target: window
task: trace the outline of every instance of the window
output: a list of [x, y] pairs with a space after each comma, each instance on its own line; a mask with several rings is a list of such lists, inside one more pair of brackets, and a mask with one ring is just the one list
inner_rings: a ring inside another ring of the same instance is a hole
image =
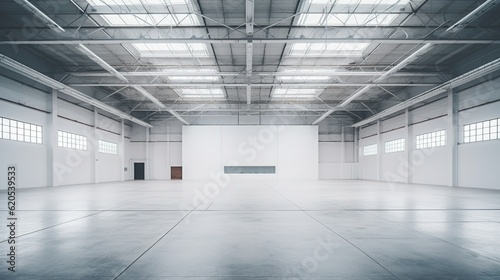
[[373, 145], [364, 146], [363, 149], [363, 155], [366, 156], [372, 155], [376, 155], [378, 152], [377, 144], [373, 144]]
[[446, 132], [447, 131], [444, 130], [425, 134], [419, 135], [416, 136], [416, 149], [432, 148], [433, 147], [445, 146], [446, 144]]
[[490, 120], [471, 124], [464, 125], [464, 143], [484, 141], [500, 139], [499, 135], [500, 127], [500, 119], [494, 119]]
[[142, 57], [208, 57], [209, 53], [206, 44], [202, 43], [134, 43], [133, 46], [140, 52]]
[[341, 57], [362, 56], [363, 51], [368, 47], [369, 43], [294, 43], [290, 49], [289, 56], [313, 56], [336, 57]]
[[87, 150], [87, 137], [67, 132], [62, 131], [58, 131], [58, 146], [60, 147], [76, 149], [83, 150]]
[[385, 153], [391, 153], [395, 152], [404, 151], [405, 149], [405, 138], [401, 138], [403, 139], [392, 140], [392, 141], [385, 142]]
[[115, 143], [102, 140], [99, 140], [99, 152], [102, 153], [112, 154], [116, 155], [117, 153], [117, 144]]
[[16, 141], [33, 143], [42, 144], [42, 126], [32, 124], [14, 120], [6, 118], [0, 118], [0, 139], [12, 140]]

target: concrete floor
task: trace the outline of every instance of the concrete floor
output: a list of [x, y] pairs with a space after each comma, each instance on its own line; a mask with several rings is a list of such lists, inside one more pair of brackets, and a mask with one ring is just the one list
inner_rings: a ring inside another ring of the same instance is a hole
[[[219, 189], [211, 182], [164, 181], [112, 183], [105, 184], [18, 190], [18, 230], [17, 273], [8, 272], [6, 263], [7, 242], [3, 239], [0, 246], [0, 279], [121, 279], [399, 279], [500, 279], [500, 191], [382, 183], [362, 181], [256, 182], [234, 181]], [[1, 219], [6, 223], [6, 203], [2, 203]], [[2, 226], [0, 232], [2, 239], [8, 236], [7, 228]]]

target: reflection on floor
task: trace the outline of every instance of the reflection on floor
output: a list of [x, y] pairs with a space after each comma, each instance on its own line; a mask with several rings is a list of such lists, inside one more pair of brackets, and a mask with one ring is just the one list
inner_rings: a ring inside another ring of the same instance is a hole
[[[1, 226], [0, 279], [270, 279], [500, 279], [500, 191], [384, 183], [365, 181], [308, 181], [280, 182], [231, 180], [218, 187], [214, 182], [178, 181], [147, 181], [18, 190], [17, 262], [15, 274], [7, 270], [7, 227]], [[1, 212], [3, 222], [7, 221], [6, 203]]]

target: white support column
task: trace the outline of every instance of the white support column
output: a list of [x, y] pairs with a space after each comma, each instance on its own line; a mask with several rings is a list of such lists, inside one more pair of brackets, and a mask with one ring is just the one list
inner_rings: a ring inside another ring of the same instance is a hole
[[151, 175], [150, 172], [151, 167], [150, 164], [150, 129], [148, 126], [146, 129], [146, 151], [145, 170], [145, 179], [147, 180], [151, 179], [150, 176]]
[[447, 106], [448, 122], [447, 136], [448, 134], [447, 144], [451, 160], [451, 171], [450, 186], [454, 187], [458, 187], [458, 150], [459, 134], [458, 111], [458, 106], [456, 98], [456, 95], [453, 90], [449, 90], [447, 97], [448, 102]]
[[359, 154], [360, 150], [359, 143], [359, 129], [358, 127], [354, 127], [354, 164], [355, 168], [354, 170], [353, 179], [360, 179], [359, 176], [359, 169], [360, 171], [359, 162]]
[[408, 108], [406, 108], [405, 113], [405, 124], [406, 144], [406, 148], [407, 170], [407, 178], [406, 183], [410, 184], [411, 182], [412, 184], [412, 173], [413, 165], [412, 156], [414, 144], [413, 137], [411, 132], [410, 123], [410, 113]]
[[341, 175], [341, 179], [345, 179], [344, 177], [345, 159], [345, 151], [346, 153], [345, 144], [345, 128], [343, 125], [341, 128]]
[[88, 145], [88, 148], [91, 149], [91, 167], [92, 175], [91, 173], [92, 178], [91, 182], [95, 184], [95, 183], [99, 183], [97, 181], [97, 175], [98, 161], [97, 163], [98, 141], [97, 131], [98, 121], [98, 115], [97, 108], [94, 107], [94, 118], [93, 127], [92, 138], [93, 138], [95, 142], [94, 144], [96, 145]]
[[124, 119], [121, 119], [121, 126], [119, 151], [121, 166], [120, 165], [121, 171], [121, 181], [125, 181], [125, 167], [127, 166], [126, 162], [125, 153], [125, 128]]
[[384, 152], [384, 149], [382, 141], [381, 127], [381, 123], [380, 119], [378, 120], [377, 121], [377, 143], [379, 150], [379, 151], [377, 154], [377, 173], [378, 181], [382, 181], [382, 168], [383, 158], [382, 156]]
[[49, 187], [58, 185], [55, 174], [56, 170], [55, 165], [55, 153], [58, 146], [58, 135], [57, 118], [58, 112], [57, 100], [58, 93], [56, 90], [52, 90], [52, 93], [49, 100], [51, 113], [49, 119], [48, 126], [46, 130], [47, 138], [47, 153], [48, 155], [47, 160], [48, 174], [47, 183]]

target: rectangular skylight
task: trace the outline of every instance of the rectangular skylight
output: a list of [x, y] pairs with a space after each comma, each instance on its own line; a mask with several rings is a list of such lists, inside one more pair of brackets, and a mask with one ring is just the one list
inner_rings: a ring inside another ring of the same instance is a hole
[[360, 5], [405, 5], [410, 1], [408, 0], [310, 0], [307, 2], [313, 5], [330, 5], [334, 4], [339, 5], [351, 5], [355, 6]]
[[197, 26], [201, 25], [199, 20], [197, 16], [193, 14], [114, 14], [110, 15], [100, 15], [109, 25], [114, 26]]
[[222, 89], [220, 88], [184, 88], [180, 89], [175, 89], [176, 92], [183, 98], [224, 98], [224, 93]]
[[185, 76], [181, 75], [167, 76], [169, 80], [174, 81], [187, 81], [208, 82], [215, 82], [220, 80], [220, 76], [205, 75], [208, 74], [215, 74], [218, 72], [214, 69], [178, 69], [180, 70], [176, 70], [176, 74], [186, 74]]
[[336, 13], [332, 14], [310, 13], [305, 13], [300, 15], [297, 25], [302, 26], [370, 26], [380, 26], [389, 25], [399, 14], [389, 14], [385, 13], [375, 14], [358, 14]]
[[87, 0], [89, 4], [96, 7], [105, 6], [111, 6], [109, 7], [118, 6], [144, 6], [167, 5], [187, 5], [190, 0]]
[[362, 52], [368, 47], [369, 43], [293, 43], [290, 49], [289, 56], [314, 56], [337, 57], [341, 57], [362, 56]]
[[133, 46], [140, 52], [142, 57], [208, 57], [209, 53], [206, 44], [200, 43], [134, 43]]
[[275, 98], [288, 98], [292, 99], [299, 98], [314, 98], [320, 95], [321, 93], [324, 89], [318, 88], [319, 89], [303, 88], [276, 88], [273, 90], [272, 97]]
[[323, 71], [319, 71], [316, 69], [311, 69], [305, 68], [303, 69], [284, 69], [280, 71], [276, 78], [279, 80], [288, 82], [295, 81], [299, 82], [306, 81], [327, 81], [331, 79], [333, 78], [331, 76], [321, 75], [314, 76], [313, 74], [316, 72], [325, 72]]

